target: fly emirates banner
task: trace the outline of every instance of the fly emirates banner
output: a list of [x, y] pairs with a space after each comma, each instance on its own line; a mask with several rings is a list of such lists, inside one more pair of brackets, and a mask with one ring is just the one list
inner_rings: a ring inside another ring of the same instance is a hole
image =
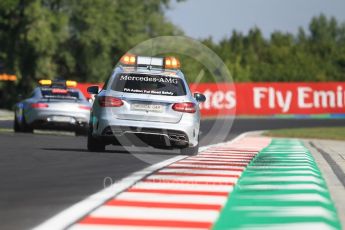
[[[206, 101], [200, 104], [201, 112], [203, 116], [231, 115], [282, 115], [286, 114], [297, 115], [337, 114], [345, 114], [345, 82], [299, 83], [296, 82], [292, 83], [216, 83], [208, 83], [190, 84], [191, 91], [202, 93], [206, 96]], [[98, 85], [102, 86], [102, 84], [83, 83], [78, 83], [78, 88], [80, 88], [87, 98], [91, 97], [87, 92], [87, 87], [91, 85]]]
[[345, 114], [345, 82], [323, 82], [321, 83], [236, 83], [232, 84], [224, 83], [212, 84], [208, 83], [192, 84], [190, 86], [193, 92], [198, 92], [203, 93], [206, 97], [206, 101], [200, 105], [202, 114], [207, 116], [226, 115], [271, 115], [292, 114], [296, 115], [323, 114]]

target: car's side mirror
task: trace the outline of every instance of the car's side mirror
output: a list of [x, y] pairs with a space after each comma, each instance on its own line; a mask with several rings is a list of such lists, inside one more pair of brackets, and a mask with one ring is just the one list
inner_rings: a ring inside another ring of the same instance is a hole
[[91, 86], [87, 88], [87, 92], [90, 94], [94, 94], [94, 95], [99, 93], [99, 86]]
[[196, 101], [201, 102], [205, 102], [206, 100], [206, 99], [205, 95], [204, 95], [200, 93], [194, 93], [194, 99], [195, 97]]

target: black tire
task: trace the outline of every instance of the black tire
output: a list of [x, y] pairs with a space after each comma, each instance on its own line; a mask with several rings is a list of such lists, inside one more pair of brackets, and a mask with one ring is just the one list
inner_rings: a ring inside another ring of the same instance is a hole
[[95, 152], [101, 152], [105, 151], [105, 145], [101, 140], [97, 139], [92, 136], [92, 130], [93, 129], [89, 128], [87, 142], [87, 147], [88, 151]]
[[33, 133], [33, 128], [29, 126], [26, 122], [25, 117], [23, 114], [22, 127], [21, 131], [25, 133]]
[[183, 148], [181, 150], [181, 154], [183, 155], [194, 156], [198, 154], [199, 148], [199, 144], [197, 144], [197, 145], [193, 147], [189, 147]]
[[14, 115], [14, 121], [13, 126], [14, 132], [16, 132], [17, 133], [22, 131], [17, 119], [17, 117], [18, 116]]

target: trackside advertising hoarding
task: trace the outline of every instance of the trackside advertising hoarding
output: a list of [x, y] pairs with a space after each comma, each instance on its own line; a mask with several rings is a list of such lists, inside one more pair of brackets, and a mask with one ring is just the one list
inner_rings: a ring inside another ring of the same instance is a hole
[[[335, 82], [305, 83], [296, 82], [292, 83], [216, 83], [207, 83], [191, 84], [190, 87], [193, 92], [198, 92], [202, 93], [207, 97], [206, 101], [200, 105], [202, 114], [205, 116], [230, 115], [262, 115], [266, 116], [279, 115], [317, 115], [328, 114], [341, 115], [345, 114], [345, 82]], [[79, 88], [86, 92], [86, 87], [92, 84], [79, 84]]]

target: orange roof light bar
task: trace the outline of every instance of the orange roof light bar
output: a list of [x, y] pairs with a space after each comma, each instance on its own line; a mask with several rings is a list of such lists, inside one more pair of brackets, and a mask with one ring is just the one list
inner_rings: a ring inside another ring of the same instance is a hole
[[179, 69], [181, 66], [180, 61], [175, 57], [165, 57], [165, 69]]
[[48, 79], [41, 79], [43, 80], [39, 80], [39, 84], [42, 86], [46, 86], [59, 85], [69, 87], [77, 87], [77, 82], [75, 81], [70, 80], [62, 81], [55, 81]]
[[52, 84], [52, 80], [44, 79], [40, 80], [39, 79], [39, 84], [43, 86], [50, 86]]
[[66, 86], [69, 87], [77, 87], [77, 82], [76, 81], [68, 80], [66, 82]]
[[164, 68], [167, 69], [179, 69], [181, 66], [180, 61], [175, 57], [171, 56], [163, 58], [150, 57], [138, 56], [131, 54], [128, 54], [128, 53], [121, 57], [120, 62], [122, 65], [131, 66], [141, 66], [145, 65], [150, 66], [154, 66], [162, 68], [164, 63]]
[[131, 54], [125, 54], [125, 55], [121, 57], [120, 62], [121, 64], [126, 65], [135, 65], [136, 63], [136, 56]]

